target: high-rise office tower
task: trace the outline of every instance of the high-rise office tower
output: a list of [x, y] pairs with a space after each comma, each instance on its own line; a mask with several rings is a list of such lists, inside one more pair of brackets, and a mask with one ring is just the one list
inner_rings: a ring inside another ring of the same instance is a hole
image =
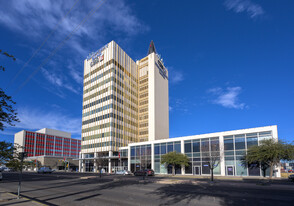
[[112, 41], [97, 51], [89, 55], [84, 62], [84, 82], [83, 105], [82, 130], [82, 144], [80, 166], [80, 171], [96, 171], [96, 161], [99, 156], [108, 157], [109, 161], [105, 167], [110, 173], [112, 168], [118, 166], [117, 155], [119, 147], [127, 146], [129, 143], [169, 138], [168, 72], [156, 51], [152, 40], [146, 57], [135, 62], [113, 41]]

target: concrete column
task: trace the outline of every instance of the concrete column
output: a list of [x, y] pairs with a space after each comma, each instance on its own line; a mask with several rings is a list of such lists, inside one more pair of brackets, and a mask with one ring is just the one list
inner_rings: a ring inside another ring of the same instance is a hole
[[226, 175], [225, 168], [225, 162], [224, 147], [224, 140], [223, 136], [221, 136], [219, 137], [220, 151], [220, 162], [221, 176], [225, 176]]
[[[181, 140], [181, 153], [185, 154], [184, 149], [184, 140]], [[184, 176], [185, 172], [185, 167], [182, 166], [181, 168], [181, 172]]]
[[131, 152], [130, 149], [131, 151], [131, 147], [129, 145], [128, 147], [128, 170], [131, 171], [131, 154], [130, 156]]
[[154, 143], [151, 143], [151, 169], [154, 170]]
[[37, 133], [35, 133], [34, 137], [35, 135], [34, 140], [34, 152], [33, 150], [34, 157], [36, 154], [36, 139]]
[[96, 159], [97, 155], [97, 152], [94, 152], [94, 173], [97, 173], [97, 163]]
[[108, 169], [109, 173], [112, 173], [112, 169], [111, 171], [112, 168], [111, 165], [111, 161], [110, 157], [113, 156], [113, 152], [111, 151], [109, 151], [109, 160]]
[[47, 135], [45, 134], [44, 147], [44, 157], [46, 154], [46, 147]]
[[85, 172], [85, 164], [84, 155], [85, 154], [81, 153], [81, 160], [82, 158], [81, 163], [81, 167], [80, 171], [83, 172]]

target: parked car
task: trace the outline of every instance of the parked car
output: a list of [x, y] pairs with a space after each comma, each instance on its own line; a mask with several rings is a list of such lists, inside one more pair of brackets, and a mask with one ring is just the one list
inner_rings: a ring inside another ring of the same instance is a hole
[[49, 167], [42, 167], [38, 169], [40, 170], [36, 171], [39, 173], [44, 173], [42, 174], [47, 173], [51, 173], [55, 171], [53, 170]]
[[292, 174], [288, 176], [288, 179], [294, 181], [294, 174]]
[[3, 177], [2, 175], [2, 171], [0, 171], [0, 181], [2, 181]]
[[124, 175], [131, 175], [131, 172], [126, 170], [118, 170], [120, 171], [116, 171], [115, 174]]
[[154, 171], [151, 169], [147, 169], [143, 170], [139, 170], [134, 172], [134, 175], [137, 176], [154, 176]]
[[9, 168], [5, 167], [1, 167], [1, 169], [0, 170], [6, 172], [10, 172], [12, 170]]

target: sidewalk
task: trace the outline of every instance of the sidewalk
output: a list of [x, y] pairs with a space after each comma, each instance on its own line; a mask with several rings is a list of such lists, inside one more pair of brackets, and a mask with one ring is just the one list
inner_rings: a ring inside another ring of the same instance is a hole
[[0, 189], [0, 205], [13, 205], [30, 206], [37, 206], [44, 205], [44, 204], [36, 202], [36, 201], [28, 199], [29, 198], [22, 197], [19, 199], [17, 199], [17, 195], [7, 192], [2, 189]]

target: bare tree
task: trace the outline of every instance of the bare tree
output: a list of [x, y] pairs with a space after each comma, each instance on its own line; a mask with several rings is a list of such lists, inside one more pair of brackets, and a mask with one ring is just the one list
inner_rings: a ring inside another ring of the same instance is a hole
[[213, 141], [211, 141], [204, 145], [202, 145], [202, 162], [206, 163], [209, 167], [211, 175], [210, 181], [214, 181], [214, 169], [218, 167], [220, 163], [222, 155], [220, 149], [219, 141], [217, 140]]
[[101, 171], [104, 165], [105, 166], [106, 166], [108, 162], [108, 158], [106, 154], [105, 156], [105, 153], [98, 153], [94, 160], [96, 162], [96, 166], [99, 171], [100, 177], [100, 178], [102, 177], [102, 173]]

